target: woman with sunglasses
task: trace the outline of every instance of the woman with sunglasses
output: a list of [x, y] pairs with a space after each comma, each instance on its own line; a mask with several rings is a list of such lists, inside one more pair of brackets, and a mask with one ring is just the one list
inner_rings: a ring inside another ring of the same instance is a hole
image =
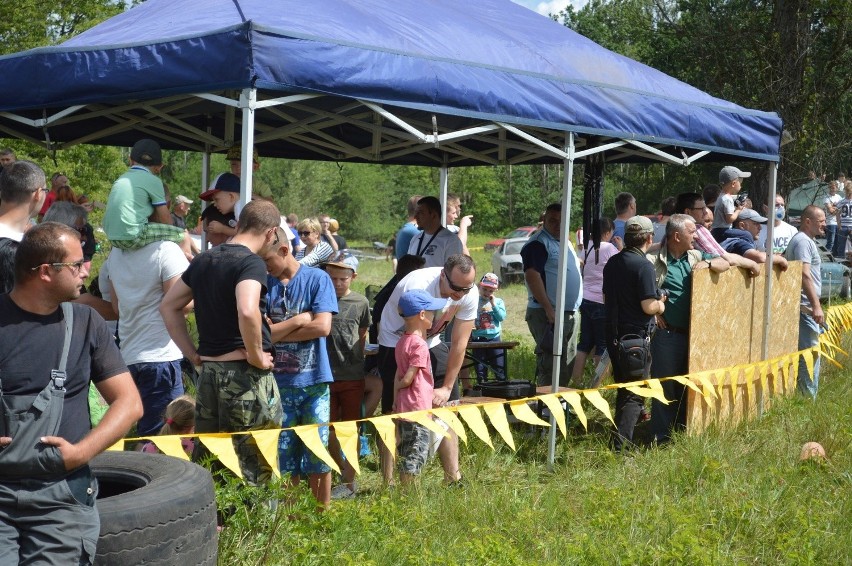
[[304, 246], [301, 250], [297, 251], [294, 256], [302, 265], [313, 267], [317, 266], [330, 257], [334, 251], [330, 245], [321, 239], [321, 226], [319, 222], [316, 218], [309, 218], [301, 220], [297, 225], [298, 234], [301, 239]]

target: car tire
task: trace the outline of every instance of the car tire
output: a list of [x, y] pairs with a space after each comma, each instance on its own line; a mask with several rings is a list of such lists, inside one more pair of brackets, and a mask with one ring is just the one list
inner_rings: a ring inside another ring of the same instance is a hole
[[852, 281], [850, 281], [850, 276], [844, 276], [842, 285], [839, 293], [839, 297], [843, 299], [849, 299], [852, 289]]
[[510, 283], [508, 275], [507, 276], [506, 271], [504, 268], [500, 268], [499, 275], [500, 284], [501, 286], [505, 286], [509, 284]]
[[93, 459], [91, 467], [100, 484], [97, 503], [101, 524], [95, 564], [196, 564], [213, 565], [217, 564], [218, 544], [215, 492], [211, 475], [207, 470], [193, 463], [169, 456], [136, 452], [106, 452]]

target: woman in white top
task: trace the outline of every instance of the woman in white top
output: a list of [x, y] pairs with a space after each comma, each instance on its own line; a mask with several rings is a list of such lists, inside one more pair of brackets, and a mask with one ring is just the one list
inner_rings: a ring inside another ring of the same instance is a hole
[[596, 253], [591, 243], [584, 252], [583, 277], [583, 298], [580, 308], [580, 337], [572, 374], [572, 382], [579, 383], [582, 377], [588, 355], [594, 349], [593, 363], [597, 364], [606, 348], [605, 331], [605, 312], [602, 288], [603, 284], [603, 269], [609, 259], [620, 251], [611, 241], [614, 229], [613, 222], [607, 218], [601, 218], [599, 222], [601, 239], [600, 247]]
[[312, 267], [319, 265], [330, 257], [334, 251], [330, 245], [321, 239], [321, 226], [317, 218], [308, 218], [301, 221], [297, 224], [298, 234], [304, 246], [301, 250], [297, 251], [294, 255], [301, 265]]

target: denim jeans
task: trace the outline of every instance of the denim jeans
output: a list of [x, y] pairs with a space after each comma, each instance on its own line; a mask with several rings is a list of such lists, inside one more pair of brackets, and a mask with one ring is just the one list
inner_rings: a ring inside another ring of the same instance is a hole
[[826, 241], [825, 245], [827, 250], [829, 250], [833, 255], [833, 249], [837, 234], [838, 226], [835, 224], [831, 225], [826, 225], [825, 230], [825, 235]]
[[832, 255], [837, 259], [841, 260], [845, 258], [846, 243], [851, 231], [847, 229], [844, 229], [839, 226], [837, 228], [837, 234], [835, 238], [834, 244], [831, 250]]
[[[683, 375], [688, 372], [688, 353], [689, 337], [684, 334], [658, 328], [652, 338], [651, 347], [652, 356], [651, 373], [651, 378], [660, 378]], [[651, 424], [655, 439], [659, 443], [667, 442], [670, 438], [672, 430], [685, 430], [687, 402], [684, 386], [674, 381], [665, 381], [661, 383], [666, 399], [672, 402], [667, 405], [652, 398], [652, 415]]]
[[[819, 357], [814, 361], [813, 368], [813, 379], [811, 380], [804, 360], [800, 359], [797, 380], [797, 388], [804, 395], [808, 395], [815, 400], [819, 383], [820, 360]], [[821, 331], [819, 326], [812, 317], [800, 312], [798, 347], [800, 351], [817, 345]]]
[[137, 423], [137, 432], [139, 436], [154, 435], [158, 433], [163, 424], [163, 415], [167, 406], [170, 402], [184, 393], [180, 360], [170, 362], [130, 364], [128, 368], [140, 394], [143, 406], [143, 415]]
[[[478, 384], [487, 380], [489, 367], [494, 373], [495, 379], [502, 381], [506, 380], [505, 364], [506, 364], [506, 349], [488, 349], [484, 350], [474, 349], [472, 352], [473, 357], [476, 361], [475, 368]], [[500, 335], [490, 339], [485, 337], [472, 337], [470, 341], [483, 343], [492, 342], [501, 342]]]

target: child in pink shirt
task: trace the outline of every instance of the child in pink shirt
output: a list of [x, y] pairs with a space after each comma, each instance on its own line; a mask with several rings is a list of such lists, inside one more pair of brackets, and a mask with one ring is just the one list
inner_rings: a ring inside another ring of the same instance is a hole
[[[434, 311], [442, 309], [446, 304], [446, 299], [437, 299], [424, 290], [416, 289], [404, 292], [400, 298], [398, 307], [405, 324], [405, 332], [395, 347], [395, 360], [398, 367], [394, 382], [394, 413], [403, 413], [431, 409], [434, 385], [429, 351], [425, 337], [433, 322]], [[410, 483], [420, 472], [427, 458], [430, 441], [430, 431], [419, 424], [403, 419], [397, 421], [398, 451], [398, 462], [401, 484]]]

